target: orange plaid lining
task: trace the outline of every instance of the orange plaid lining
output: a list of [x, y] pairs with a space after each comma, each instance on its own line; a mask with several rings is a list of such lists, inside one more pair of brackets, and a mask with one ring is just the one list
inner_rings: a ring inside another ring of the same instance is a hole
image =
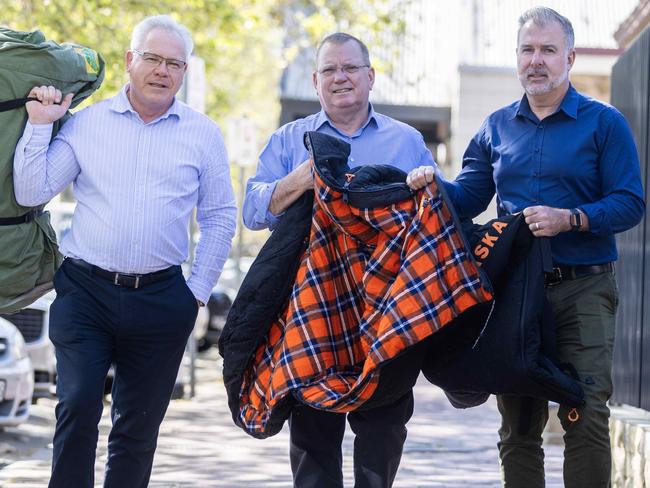
[[266, 424], [278, 404], [290, 394], [302, 402], [315, 408], [337, 412], [353, 411], [371, 398], [380, 378], [380, 367], [410, 347], [427, 338], [469, 308], [492, 298], [460, 236], [450, 212], [439, 191], [435, 181], [412, 198], [389, 206], [371, 209], [356, 209], [347, 204], [342, 193], [330, 187], [315, 173], [315, 202], [309, 250], [303, 255], [287, 309], [272, 326], [265, 340], [257, 349], [244, 377], [241, 388], [239, 423], [254, 436], [263, 436]]

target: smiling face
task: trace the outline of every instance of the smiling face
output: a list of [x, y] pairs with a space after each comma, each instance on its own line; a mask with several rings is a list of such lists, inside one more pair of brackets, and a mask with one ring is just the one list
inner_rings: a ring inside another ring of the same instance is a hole
[[575, 50], [568, 51], [566, 45], [566, 37], [559, 23], [551, 22], [542, 27], [529, 20], [520, 30], [517, 51], [517, 67], [519, 79], [528, 96], [543, 96], [567, 91], [569, 82], [568, 75], [575, 59]]
[[[346, 117], [350, 114], [362, 111], [367, 114], [369, 99], [369, 93], [373, 86], [375, 73], [373, 68], [364, 66], [370, 64], [364, 58], [360, 47], [356, 42], [351, 40], [341, 44], [327, 43], [322, 46], [317, 61], [317, 68], [313, 75], [313, 80], [321, 105], [330, 118], [335, 119]], [[341, 67], [362, 66], [354, 73], [346, 73]], [[336, 70], [329, 76], [322, 73], [329, 68]]]
[[[132, 51], [128, 51], [126, 55], [126, 69], [129, 74], [130, 82], [128, 97], [135, 111], [147, 122], [165, 113], [173, 102], [173, 98], [181, 87], [186, 66], [182, 70], [171, 71], [164, 62], [157, 66], [153, 66], [145, 61], [140, 55]], [[137, 47], [139, 51], [154, 54], [164, 58], [186, 61], [184, 45], [182, 40], [176, 33], [158, 28], [150, 31], [146, 36], [141, 46]]]

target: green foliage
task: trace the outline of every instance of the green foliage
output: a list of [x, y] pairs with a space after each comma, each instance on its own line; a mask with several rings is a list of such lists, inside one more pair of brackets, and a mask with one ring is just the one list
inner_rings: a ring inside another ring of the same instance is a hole
[[217, 120], [222, 122], [225, 116], [247, 114], [262, 128], [269, 130], [276, 124], [278, 83], [282, 70], [294, 57], [299, 49], [313, 45], [326, 33], [343, 30], [359, 36], [372, 46], [386, 30], [402, 29], [399, 12], [394, 6], [406, 3], [393, 0], [204, 0], [158, 0], [154, 2], [140, 0], [3, 0], [3, 20], [8, 27], [19, 30], [41, 29], [47, 37], [61, 43], [72, 42], [90, 47], [101, 53], [106, 61], [106, 78], [101, 90], [92, 97], [90, 102], [114, 95], [128, 79], [124, 69], [124, 54], [128, 50], [132, 28], [146, 16], [168, 13], [188, 27], [193, 35], [196, 54], [206, 61], [206, 113]]
[[[81, 106], [115, 95], [128, 79], [125, 69], [125, 52], [129, 47], [132, 28], [144, 18], [151, 15], [169, 14], [191, 30], [195, 46], [195, 54], [203, 58], [206, 66], [206, 113], [223, 127], [227, 127], [226, 118], [245, 116], [254, 121], [258, 129], [258, 143], [263, 144], [277, 125], [279, 82], [282, 71], [301, 49], [313, 48], [324, 35], [338, 31], [345, 31], [360, 38], [370, 47], [374, 65], [381, 71], [391, 69], [383, 61], [381, 51], [389, 54], [392, 36], [404, 30], [402, 10], [412, 0], [157, 0], [153, 2], [149, 0], [2, 0], [2, 23], [11, 29], [27, 31], [39, 29], [50, 39], [60, 43], [71, 42], [89, 47], [101, 53], [106, 62], [106, 77], [101, 89]], [[246, 232], [251, 254], [263, 241], [268, 234]], [[250, 176], [251, 167], [232, 172], [234, 180]], [[235, 188], [241, 187], [239, 181], [233, 181]], [[249, 172], [239, 177], [239, 171]]]

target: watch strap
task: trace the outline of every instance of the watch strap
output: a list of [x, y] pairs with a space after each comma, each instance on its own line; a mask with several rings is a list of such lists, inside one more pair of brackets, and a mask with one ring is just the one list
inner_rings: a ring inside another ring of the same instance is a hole
[[576, 232], [580, 232], [582, 225], [582, 214], [578, 209], [574, 208], [570, 210], [570, 219], [571, 231]]

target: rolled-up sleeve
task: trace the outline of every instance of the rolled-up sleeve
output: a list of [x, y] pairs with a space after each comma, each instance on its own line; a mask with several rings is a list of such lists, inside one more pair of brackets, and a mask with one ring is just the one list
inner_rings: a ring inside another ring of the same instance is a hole
[[248, 180], [243, 206], [243, 218], [245, 226], [252, 230], [258, 230], [266, 228], [272, 229], [277, 225], [280, 215], [274, 215], [269, 210], [270, 201], [278, 181], [288, 173], [287, 165], [284, 159], [284, 145], [281, 136], [276, 132], [271, 138], [260, 154], [256, 174]]

